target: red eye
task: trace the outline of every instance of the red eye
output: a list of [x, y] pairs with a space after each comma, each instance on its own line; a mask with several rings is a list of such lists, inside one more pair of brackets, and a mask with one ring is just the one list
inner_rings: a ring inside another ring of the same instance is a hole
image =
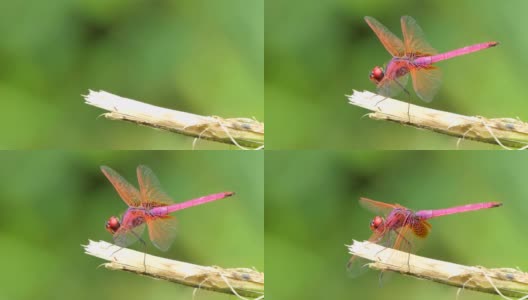
[[384, 77], [384, 72], [382, 68], [378, 66], [374, 67], [369, 76], [370, 80], [376, 84], [378, 84]]
[[120, 223], [118, 218], [114, 216], [113, 216], [111, 217], [110, 217], [106, 224], [106, 230], [113, 234], [120, 228]]
[[371, 221], [370, 226], [371, 230], [375, 231], [376, 230], [377, 230], [383, 225], [384, 221], [382, 217], [378, 216], [377, 216]]

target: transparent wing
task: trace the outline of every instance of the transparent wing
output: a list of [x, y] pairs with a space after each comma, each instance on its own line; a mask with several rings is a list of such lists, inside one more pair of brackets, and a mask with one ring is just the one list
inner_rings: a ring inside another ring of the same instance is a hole
[[431, 102], [437, 93], [439, 89], [441, 84], [442, 74], [440, 70], [434, 66], [431, 65], [417, 69], [411, 69], [411, 75], [413, 83], [413, 87], [416, 93], [420, 98], [426, 102]]
[[126, 204], [131, 207], [140, 207], [140, 194], [138, 190], [121, 176], [117, 172], [110, 168], [106, 166], [100, 166], [101, 170], [103, 173], [113, 185], [115, 189]]
[[155, 246], [159, 249], [166, 252], [174, 241], [176, 234], [177, 220], [173, 217], [168, 215], [166, 216], [160, 217], [152, 220], [148, 219], [148, 225], [149, 235], [150, 239]]
[[[356, 256], [352, 256], [349, 260], [347, 266], [348, 275], [353, 278], [357, 277], [363, 274], [368, 269], [365, 265], [372, 262], [366, 259]], [[387, 237], [380, 235], [374, 232], [368, 240], [369, 242], [378, 244], [382, 245], [386, 243]], [[363, 198], [367, 200], [372, 201], [374, 200]]]
[[349, 260], [347, 264], [347, 268], [348, 276], [352, 278], [355, 278], [360, 276], [365, 273], [368, 269], [367, 264], [371, 262], [371, 261], [365, 259], [357, 256], [352, 256]]
[[[397, 208], [401, 208], [403, 207], [397, 204], [390, 204], [378, 201], [363, 197], [362, 196], [359, 200], [359, 204], [364, 208], [373, 213], [379, 215], [388, 215], [393, 209]], [[376, 237], [372, 236], [369, 240], [370, 241]]]
[[161, 187], [159, 181], [154, 173], [149, 167], [143, 165], [137, 166], [137, 174], [142, 202], [142, 205], [147, 208], [158, 206], [166, 205], [170, 205], [174, 202], [171, 197], [166, 194]]
[[145, 220], [142, 213], [129, 211], [124, 215], [121, 226], [118, 230], [113, 236], [115, 244], [121, 247], [126, 247], [134, 243], [141, 238], [145, 228]]
[[404, 75], [396, 78], [385, 77], [377, 86], [377, 91], [380, 95], [388, 97], [393, 97], [399, 94], [404, 91], [406, 86], [408, 82], [408, 77], [409, 79], [408, 73]]
[[388, 52], [393, 56], [398, 57], [402, 57], [405, 53], [405, 49], [402, 41], [385, 27], [385, 26], [372, 17], [366, 16], [364, 19], [377, 36], [380, 41]]
[[424, 239], [426, 238], [432, 226], [427, 222], [425, 220], [419, 221], [410, 218], [404, 225], [404, 226], [396, 230], [392, 230], [391, 232], [393, 236], [391, 238], [394, 242], [392, 246], [388, 244], [388, 247], [402, 251], [410, 253], [415, 253], [422, 247]]
[[405, 51], [408, 54], [413, 53], [417, 56], [426, 56], [435, 54], [438, 52], [426, 41], [424, 32], [417, 23], [412, 17], [408, 16], [402, 16], [401, 19], [401, 24], [404, 41]]

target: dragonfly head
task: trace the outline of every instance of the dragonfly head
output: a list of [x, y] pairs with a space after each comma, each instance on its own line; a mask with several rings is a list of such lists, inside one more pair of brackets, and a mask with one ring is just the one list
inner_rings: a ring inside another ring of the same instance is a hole
[[383, 231], [384, 225], [384, 220], [381, 216], [377, 216], [371, 221], [370, 226], [371, 230], [375, 232], [380, 230]]
[[377, 66], [373, 68], [369, 76], [370, 79], [373, 83], [378, 84], [384, 77], [384, 73], [383, 68]]
[[106, 230], [112, 234], [114, 234], [120, 227], [120, 222], [118, 218], [114, 216], [110, 217], [106, 224]]

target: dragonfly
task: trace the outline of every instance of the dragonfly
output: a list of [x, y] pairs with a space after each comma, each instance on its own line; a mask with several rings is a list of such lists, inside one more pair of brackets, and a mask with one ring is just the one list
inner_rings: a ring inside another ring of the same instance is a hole
[[418, 97], [427, 102], [431, 102], [438, 91], [441, 83], [441, 71], [434, 64], [441, 61], [464, 55], [486, 49], [500, 44], [494, 41], [476, 44], [439, 54], [426, 40], [422, 30], [415, 20], [409, 16], [405, 16], [401, 17], [401, 24], [403, 36], [403, 41], [391, 32], [383, 25], [374, 18], [367, 16], [364, 19], [377, 36], [380, 41], [388, 52], [392, 55], [392, 59], [387, 64], [385, 70], [379, 66], [375, 66], [372, 70], [369, 76], [370, 80], [377, 85], [377, 90], [380, 95], [388, 97], [393, 97], [403, 91], [410, 97], [410, 93], [405, 88], [407, 84], [409, 76], [412, 78], [413, 88]]
[[107, 166], [101, 166], [101, 170], [111, 183], [121, 198], [128, 206], [123, 216], [121, 221], [115, 216], [110, 217], [106, 224], [106, 230], [111, 233], [115, 244], [122, 248], [129, 246], [139, 240], [146, 248], [146, 244], [141, 237], [147, 225], [150, 239], [154, 246], [163, 251], [168, 251], [176, 236], [176, 218], [170, 215], [171, 213], [188, 208], [232, 196], [234, 192], [225, 192], [213, 194], [180, 203], [174, 203], [172, 199], [162, 189], [159, 181], [153, 171], [148, 167], [144, 165], [137, 166], [137, 175], [139, 186], [139, 190], [131, 184], [115, 171]]
[[[416, 242], [427, 237], [432, 227], [428, 220], [432, 218], [454, 214], [491, 208], [498, 207], [503, 204], [499, 202], [493, 202], [477, 203], [458, 206], [443, 209], [414, 211], [398, 204], [390, 204], [369, 199], [362, 197], [359, 201], [360, 205], [366, 209], [377, 214], [370, 223], [370, 228], [373, 233], [368, 241], [374, 243], [409, 253], [409, 255], [417, 250], [417, 246]], [[347, 266], [353, 275], [360, 274], [361, 270], [358, 262], [360, 259], [356, 256], [352, 256]]]

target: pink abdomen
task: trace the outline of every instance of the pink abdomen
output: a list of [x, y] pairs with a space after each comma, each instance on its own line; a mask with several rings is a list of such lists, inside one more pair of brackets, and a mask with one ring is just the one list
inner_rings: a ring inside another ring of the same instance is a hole
[[469, 46], [462, 48], [456, 49], [445, 53], [437, 54], [438, 55], [420, 57], [415, 59], [414, 62], [417, 65], [429, 65], [440, 61], [449, 59], [454, 57], [463, 55], [475, 52], [496, 46], [499, 42], [485, 42], [487, 43], [482, 43]]
[[424, 219], [426, 219], [452, 214], [465, 212], [477, 210], [490, 208], [497, 207], [503, 204], [499, 202], [487, 202], [485, 203], [479, 203], [471, 204], [444, 209], [432, 210], [428, 210], [418, 211], [416, 215]]
[[203, 204], [209, 202], [225, 198], [235, 194], [232, 192], [223, 192], [221, 193], [213, 194], [205, 196], [195, 199], [184, 202], [165, 206], [161, 206], [153, 208], [150, 211], [151, 214], [157, 216], [162, 216], [167, 215], [173, 212], [187, 208]]

